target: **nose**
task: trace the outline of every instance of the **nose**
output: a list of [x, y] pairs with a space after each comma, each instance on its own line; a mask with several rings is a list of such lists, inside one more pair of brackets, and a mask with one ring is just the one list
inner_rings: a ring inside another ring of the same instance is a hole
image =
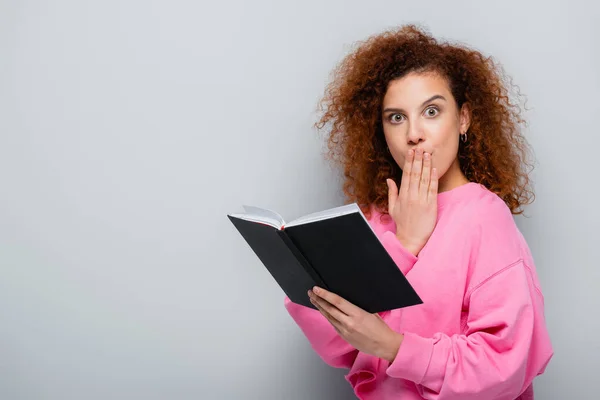
[[410, 124], [408, 129], [407, 138], [409, 144], [418, 144], [424, 140], [425, 139], [424, 132], [422, 128], [422, 127], [417, 124], [413, 123], [414, 124]]

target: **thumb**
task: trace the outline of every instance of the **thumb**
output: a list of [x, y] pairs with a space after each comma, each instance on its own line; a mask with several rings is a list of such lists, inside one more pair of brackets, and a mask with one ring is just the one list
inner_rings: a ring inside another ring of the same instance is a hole
[[391, 215], [392, 212], [398, 196], [398, 189], [395, 183], [392, 179], [386, 179], [386, 181], [388, 188], [388, 211]]

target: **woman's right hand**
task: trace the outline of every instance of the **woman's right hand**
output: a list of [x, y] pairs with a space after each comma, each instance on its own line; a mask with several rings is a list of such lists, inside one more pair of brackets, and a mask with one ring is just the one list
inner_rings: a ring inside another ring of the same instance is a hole
[[426, 244], [436, 225], [437, 215], [438, 178], [436, 169], [432, 167], [431, 156], [428, 152], [423, 154], [421, 148], [415, 151], [410, 149], [405, 159], [400, 188], [399, 190], [392, 179], [387, 179], [388, 188], [388, 211], [396, 226], [396, 236], [402, 245], [416, 257]]

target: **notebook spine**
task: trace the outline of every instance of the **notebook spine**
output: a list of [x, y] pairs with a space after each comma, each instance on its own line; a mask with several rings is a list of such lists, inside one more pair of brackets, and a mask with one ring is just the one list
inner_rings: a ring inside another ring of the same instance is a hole
[[312, 278], [318, 286], [323, 288], [329, 290], [329, 288], [323, 280], [319, 274], [312, 266], [309, 262], [287, 234], [286, 230], [278, 230], [277, 232], [287, 246], [296, 258], [306, 271]]

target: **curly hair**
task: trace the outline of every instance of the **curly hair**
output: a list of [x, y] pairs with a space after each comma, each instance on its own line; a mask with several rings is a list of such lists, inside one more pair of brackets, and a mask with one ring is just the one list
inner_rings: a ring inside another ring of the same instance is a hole
[[411, 72], [435, 72], [446, 78], [459, 110], [466, 101], [471, 109], [471, 122], [466, 143], [460, 141], [458, 155], [461, 170], [470, 181], [482, 184], [501, 198], [513, 214], [523, 214], [522, 206], [531, 202], [534, 197], [526, 167], [531, 165], [527, 159], [529, 147], [519, 128], [524, 122], [520, 106], [510, 99], [512, 84], [492, 57], [487, 57], [465, 45], [439, 41], [417, 26], [411, 24], [367, 38], [348, 54], [332, 72], [332, 78], [318, 104], [318, 110], [324, 112], [314, 126], [321, 131], [326, 125], [330, 127], [327, 143], [328, 158], [342, 166], [344, 175], [343, 191], [348, 201], [356, 202], [368, 217], [373, 206], [383, 214], [387, 214], [388, 191], [385, 179], [390, 178], [400, 182], [402, 172], [386, 148], [381, 115], [382, 102], [390, 81], [400, 78]]

